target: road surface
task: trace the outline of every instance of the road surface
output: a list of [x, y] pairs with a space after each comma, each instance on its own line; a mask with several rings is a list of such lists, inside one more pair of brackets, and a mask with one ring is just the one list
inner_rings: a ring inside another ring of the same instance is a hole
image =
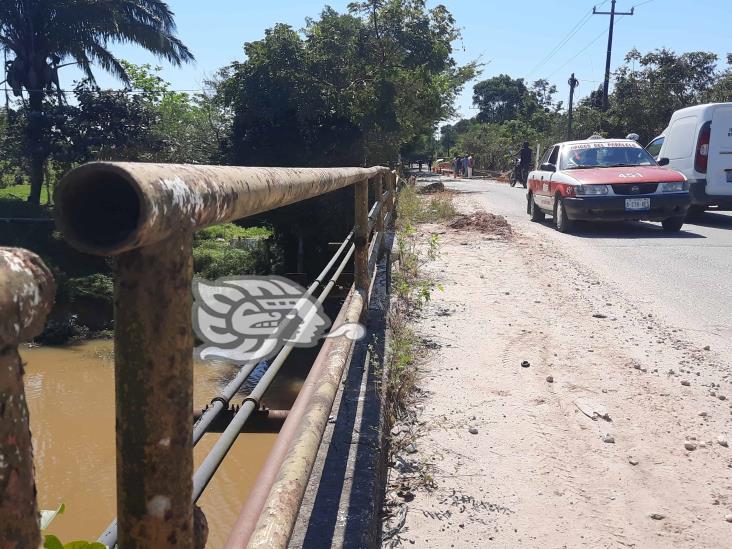
[[604, 281], [624, 290], [643, 308], [663, 316], [667, 322], [681, 329], [694, 330], [705, 336], [717, 348], [723, 347], [732, 353], [732, 212], [707, 212], [700, 221], [686, 224], [681, 233], [671, 234], [663, 232], [659, 223], [644, 222], [630, 223], [578, 223], [576, 234], [566, 235], [554, 230], [551, 218], [540, 224], [531, 223], [526, 212], [526, 191], [521, 187], [510, 188], [507, 184], [483, 180], [456, 180], [442, 177], [447, 187], [461, 192], [474, 193], [474, 197], [487, 211], [505, 216], [514, 227], [532, 237], [554, 243], [594, 272]]
[[525, 213], [525, 191], [495, 182], [444, 180], [458, 192], [453, 201], [462, 214], [481, 212], [504, 215], [513, 230], [509, 237], [485, 224], [459, 229], [438, 223], [419, 226], [420, 239], [439, 234], [440, 256], [425, 268], [441, 289], [412, 323], [427, 352], [419, 365], [421, 383], [407, 414], [393, 428], [395, 448], [401, 448], [389, 473], [385, 547], [728, 547], [732, 534], [732, 458], [730, 316], [732, 218], [724, 214], [709, 215], [704, 225], [691, 225], [679, 235], [664, 234], [658, 224], [587, 225], [576, 235], [560, 235], [550, 224], [532, 224]]

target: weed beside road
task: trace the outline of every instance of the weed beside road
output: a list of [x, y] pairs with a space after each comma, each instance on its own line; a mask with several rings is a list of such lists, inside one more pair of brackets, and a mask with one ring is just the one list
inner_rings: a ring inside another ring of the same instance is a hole
[[415, 228], [420, 223], [447, 221], [457, 215], [452, 202], [452, 194], [446, 192], [421, 197], [416, 187], [407, 185], [400, 193], [397, 208], [396, 246], [393, 266], [392, 287], [394, 297], [388, 319], [390, 334], [389, 346], [385, 360], [387, 371], [387, 407], [390, 425], [406, 412], [417, 381], [416, 361], [421, 351], [420, 342], [408, 324], [409, 318], [418, 313], [439, 287], [433, 278], [424, 272], [423, 266], [439, 256], [439, 237], [435, 234], [427, 238], [426, 243], [418, 234]]

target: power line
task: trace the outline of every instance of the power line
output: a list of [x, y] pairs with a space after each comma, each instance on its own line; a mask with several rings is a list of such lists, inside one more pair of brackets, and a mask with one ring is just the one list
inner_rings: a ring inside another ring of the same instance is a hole
[[606, 111], [608, 107], [609, 84], [612, 49], [613, 35], [615, 17], [616, 15], [623, 16], [633, 16], [635, 7], [631, 8], [630, 12], [616, 12], [616, 4], [617, 0], [611, 0], [611, 10], [608, 12], [597, 11], [597, 9], [593, 8], [593, 15], [610, 15], [609, 23], [608, 44], [607, 48], [605, 72], [603, 87], [602, 110]]
[[[609, 29], [605, 29], [596, 37], [584, 47], [576, 54], [569, 59], [562, 65], [550, 74], [547, 78], [550, 78], [563, 69], [588, 49], [604, 36], [607, 34]], [[654, 0], [646, 0], [631, 7], [631, 10], [653, 2]], [[626, 16], [620, 15], [615, 22], [616, 24]], [[602, 7], [607, 1], [607, 0], [601, 4], [596, 7]], [[582, 81], [592, 82], [590, 80], [586, 80], [578, 79]]]
[[[590, 19], [593, 11], [588, 11], [580, 20], [556, 46], [543, 58], [539, 62], [538, 64], [527, 73], [527, 78], [536, 72], [540, 68], [542, 67], [572, 39]], [[599, 5], [601, 7], [610, 0], [605, 0]]]

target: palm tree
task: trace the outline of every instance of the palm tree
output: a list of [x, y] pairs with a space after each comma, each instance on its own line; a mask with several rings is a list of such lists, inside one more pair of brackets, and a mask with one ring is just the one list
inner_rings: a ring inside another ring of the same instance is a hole
[[193, 56], [186, 47], [175, 35], [174, 15], [165, 1], [157, 0], [1, 0], [0, 5], [0, 48], [14, 56], [5, 65], [6, 81], [16, 97], [27, 93], [30, 113], [26, 130], [30, 163], [31, 192], [28, 201], [35, 204], [39, 203], [43, 181], [47, 147], [44, 142], [44, 116], [45, 100], [56, 87], [58, 102], [62, 100], [57, 70], [66, 64], [77, 65], [91, 82], [95, 83], [92, 65], [96, 65], [109, 72], [127, 84], [129, 79], [124, 67], [108, 48], [111, 43], [135, 43], [175, 65], [194, 60]]

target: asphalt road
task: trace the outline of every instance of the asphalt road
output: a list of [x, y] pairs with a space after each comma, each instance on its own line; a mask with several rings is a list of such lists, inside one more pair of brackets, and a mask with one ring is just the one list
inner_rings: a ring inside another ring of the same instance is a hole
[[471, 193], [485, 210], [505, 216], [515, 229], [542, 242], [553, 242], [564, 252], [636, 302], [642, 311], [663, 317], [670, 326], [688, 331], [697, 331], [700, 338], [732, 357], [732, 212], [708, 212], [698, 221], [685, 225], [680, 233], [671, 234], [663, 232], [659, 223], [641, 222], [607, 223], [580, 223], [575, 234], [561, 234], [554, 229], [551, 218], [540, 224], [530, 222], [526, 210], [526, 192], [522, 187], [510, 188], [507, 184], [484, 180], [454, 180], [443, 176], [446, 186], [458, 191]]

